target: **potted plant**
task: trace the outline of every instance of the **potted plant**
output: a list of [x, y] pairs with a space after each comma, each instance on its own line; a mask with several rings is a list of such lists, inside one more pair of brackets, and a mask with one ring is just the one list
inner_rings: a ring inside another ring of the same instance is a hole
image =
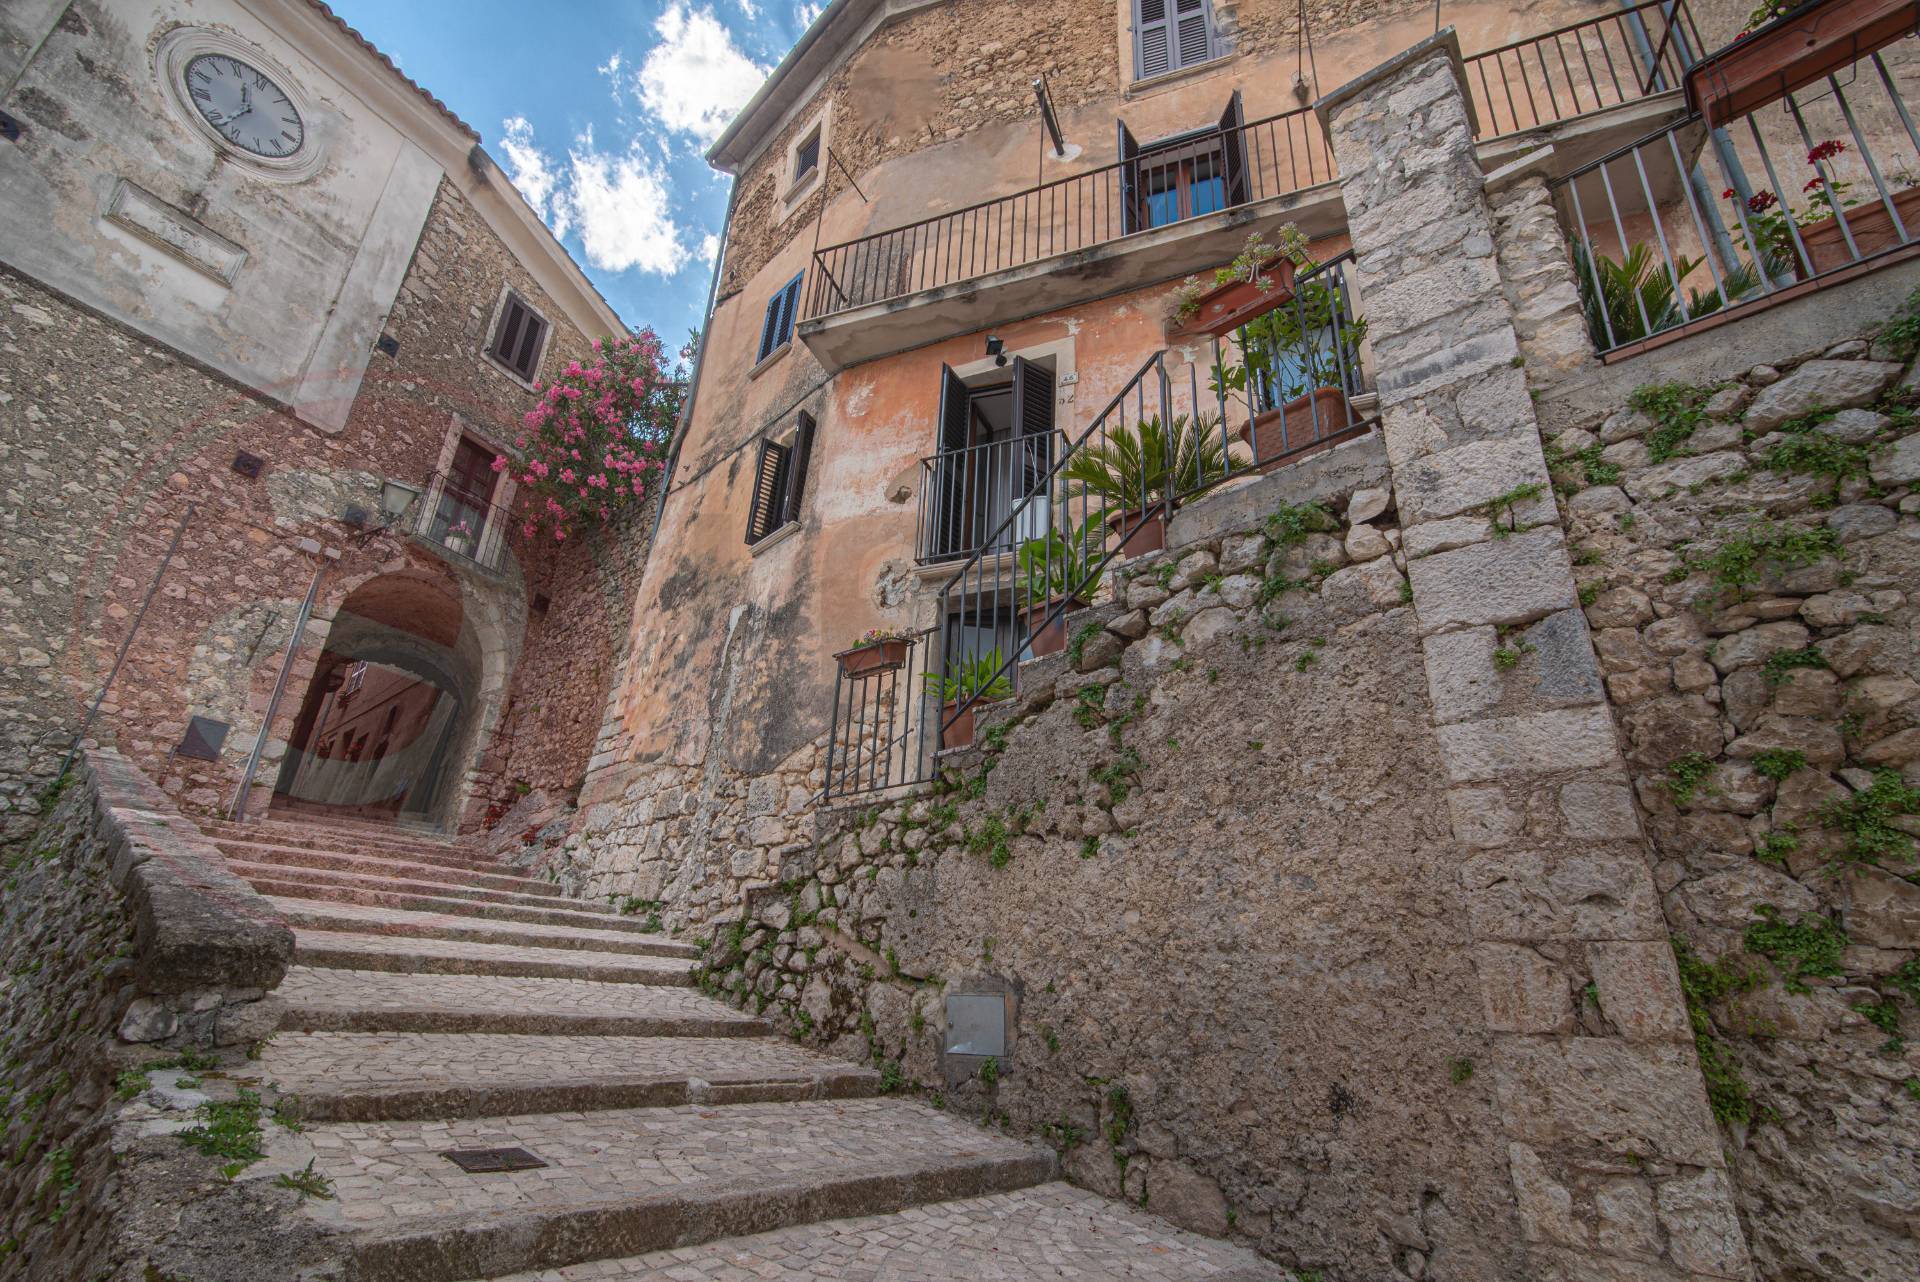
[[912, 634], [908, 628], [879, 627], [869, 630], [847, 649], [836, 653], [842, 674], [850, 678], [899, 668], [905, 660]]
[[472, 537], [472, 529], [467, 520], [461, 519], [446, 529], [443, 541], [448, 550], [463, 556], [468, 555]]
[[[1360, 424], [1346, 397], [1347, 373], [1357, 367], [1359, 344], [1367, 329], [1364, 318], [1347, 318], [1341, 293], [1328, 277], [1308, 277], [1289, 301], [1244, 323], [1239, 364], [1216, 363], [1210, 384], [1216, 395], [1238, 394], [1247, 398], [1249, 417], [1239, 430], [1263, 473], [1289, 461], [1307, 447], [1331, 443], [1343, 432]], [[1298, 438], [1303, 426], [1313, 434], [1304, 443]]]
[[1097, 445], [1090, 442], [1073, 456], [1062, 473], [1069, 484], [1101, 501], [1096, 519], [1123, 540], [1120, 554], [1129, 559], [1164, 547], [1165, 520], [1172, 501], [1189, 497], [1227, 477], [1228, 466], [1217, 415], [1203, 415], [1197, 422], [1179, 414], [1164, 427], [1156, 414], [1132, 426], [1122, 424], [1108, 430]]
[[1250, 235], [1244, 249], [1227, 265], [1215, 270], [1211, 285], [1204, 285], [1199, 277], [1188, 277], [1176, 291], [1178, 333], [1188, 335], [1228, 333], [1246, 320], [1291, 297], [1297, 267], [1306, 263], [1305, 237], [1291, 222], [1279, 229], [1279, 244], [1268, 244], [1258, 230]]
[[971, 743], [974, 732], [974, 712], [979, 703], [1001, 701], [1011, 696], [1012, 688], [1002, 669], [1005, 665], [1001, 651], [995, 647], [973, 657], [962, 659], [952, 675], [942, 672], [930, 672], [925, 675], [926, 689], [938, 697], [941, 709], [939, 746], [943, 749], [963, 747]]
[[[1030, 653], [1037, 658], [1062, 651], [1067, 646], [1066, 612], [1089, 606], [1103, 576], [1098, 566], [1102, 553], [1099, 525], [1090, 517], [1070, 539], [1050, 530], [1046, 536], [1026, 540], [1017, 551], [1022, 618], [1028, 628]], [[1066, 608], [1055, 614], [1055, 607], [1064, 603]]]
[[1755, 111], [1798, 89], [1846, 68], [1875, 51], [1913, 33], [1920, 20], [1920, 4], [1912, 0], [1816, 0], [1796, 5], [1790, 0], [1764, 0], [1749, 16], [1746, 27], [1729, 45], [1696, 61], [1684, 77], [1687, 107], [1703, 114], [1715, 128]]

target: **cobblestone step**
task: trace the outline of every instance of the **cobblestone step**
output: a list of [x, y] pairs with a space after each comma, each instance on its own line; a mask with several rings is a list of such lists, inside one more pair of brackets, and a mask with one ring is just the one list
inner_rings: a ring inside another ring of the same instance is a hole
[[728, 1282], [778, 1278], [779, 1282], [845, 1282], [850, 1279], [896, 1282], [1064, 1282], [1286, 1282], [1288, 1272], [1242, 1249], [1174, 1228], [1154, 1216], [1065, 1183], [1055, 1182], [1024, 1190], [906, 1208], [896, 1213], [802, 1225], [685, 1248], [511, 1275], [496, 1282]]
[[536, 907], [463, 899], [453, 895], [382, 889], [371, 885], [303, 879], [289, 870], [260, 869], [240, 875], [257, 890], [270, 897], [298, 899], [551, 926], [581, 927], [634, 934], [651, 934], [643, 920], [600, 910], [607, 906], [563, 900], [564, 907]]
[[288, 1004], [280, 1027], [289, 1031], [536, 1034], [583, 1036], [730, 1037], [765, 1036], [770, 1030], [766, 1022], [684, 988], [565, 979], [462, 975], [428, 975], [294, 966], [277, 990]]
[[[876, 1098], [703, 1108], [696, 1106], [444, 1122], [325, 1124], [308, 1129], [317, 1171], [333, 1180], [336, 1201], [308, 1201], [308, 1214], [355, 1228], [353, 1274], [361, 1282], [450, 1282], [696, 1246], [732, 1234], [750, 1234], [1026, 1188], [1052, 1177], [1052, 1153], [985, 1132], [973, 1124], [905, 1100]], [[524, 1147], [549, 1164], [540, 1170], [469, 1176], [442, 1155], [448, 1149]]]
[[306, 930], [295, 927], [295, 961], [305, 966], [378, 971], [393, 973], [482, 975], [572, 979], [682, 987], [693, 987], [692, 961], [684, 958], [654, 957], [620, 953]]
[[441, 860], [410, 854], [352, 853], [297, 846], [243, 841], [217, 836], [213, 840], [226, 858], [243, 862], [346, 872], [364, 872], [374, 876], [400, 876], [519, 891], [541, 896], [558, 896], [564, 893], [558, 885], [538, 878], [530, 877], [505, 864], [481, 864], [470, 861]]
[[298, 1102], [291, 1107], [304, 1119], [315, 1122], [436, 1121], [465, 1118], [512, 1117], [514, 1124], [532, 1124], [525, 1115], [547, 1115], [579, 1122], [582, 1113], [691, 1104], [715, 1105], [866, 1097], [878, 1092], [879, 1074], [772, 1038], [316, 1032], [278, 1034], [260, 1055], [259, 1071]]
[[478, 844], [466, 839], [439, 839], [365, 827], [351, 828], [332, 824], [267, 821], [256, 823], [236, 824], [223, 820], [210, 819], [201, 821], [201, 828], [210, 835], [245, 840], [297, 845], [352, 853], [381, 851], [457, 857], [473, 861], [491, 862]]
[[460, 873], [450, 873], [443, 879], [421, 879], [411, 876], [380, 875], [365, 871], [345, 871], [238, 860], [228, 857], [228, 866], [237, 874], [252, 881], [254, 877], [321, 888], [339, 886], [397, 894], [424, 895], [468, 902], [576, 912], [591, 917], [620, 920], [624, 917], [608, 904], [568, 899], [555, 895], [489, 888], [468, 884]]
[[310, 930], [482, 943], [555, 950], [577, 950], [690, 959], [699, 956], [696, 947], [658, 934], [634, 934], [617, 931], [553, 926], [542, 927], [450, 917], [442, 914], [275, 897], [270, 899], [292, 927]]

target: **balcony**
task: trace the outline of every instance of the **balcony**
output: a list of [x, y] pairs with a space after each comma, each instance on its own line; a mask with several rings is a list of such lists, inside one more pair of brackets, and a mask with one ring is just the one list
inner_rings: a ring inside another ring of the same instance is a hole
[[[1346, 222], [1333, 156], [1310, 107], [1241, 123], [1233, 110], [1218, 125], [1141, 145], [1121, 130], [1122, 158], [1107, 165], [815, 251], [797, 333], [824, 365], [837, 369], [950, 336], [1202, 271], [1232, 257], [1250, 232], [1293, 221], [1312, 239], [1340, 235]], [[1572, 168], [1682, 115], [1679, 84], [1700, 42], [1681, 0], [1652, 0], [1472, 55], [1464, 63], [1485, 157], [1492, 164], [1547, 140]]]

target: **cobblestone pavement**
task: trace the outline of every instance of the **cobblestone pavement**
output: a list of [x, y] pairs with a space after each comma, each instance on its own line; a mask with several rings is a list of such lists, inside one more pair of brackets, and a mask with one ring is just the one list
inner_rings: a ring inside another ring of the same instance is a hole
[[[637, 982], [688, 984], [693, 961], [684, 959], [570, 949], [530, 949], [523, 946], [462, 941], [296, 930], [296, 959], [310, 964], [314, 955], [325, 955], [328, 959], [345, 958], [368, 969], [393, 970], [393, 965], [375, 965], [372, 959], [402, 956], [420, 961], [418, 965], [404, 968], [410, 972], [538, 973], [543, 966], [553, 973], [569, 969], [576, 978], [594, 978], [590, 971], [617, 971]], [[450, 963], [477, 963], [469, 968]]]
[[692, 956], [693, 948], [663, 935], [651, 936], [581, 927], [540, 926], [478, 918], [457, 918], [441, 914], [340, 903], [268, 897], [296, 928], [365, 934], [392, 934], [418, 938], [438, 937], [424, 932], [456, 931], [469, 942], [496, 942], [554, 949], [608, 944], [618, 951], [641, 947], [655, 949], [666, 955]]
[[297, 1011], [314, 1013], [425, 1012], [511, 1014], [521, 1011], [537, 1018], [556, 1015], [654, 1018], [761, 1027], [761, 1021], [687, 988], [597, 982], [577, 979], [471, 975], [414, 975], [397, 984], [392, 975], [375, 972], [296, 966], [289, 971], [278, 992]]
[[1026, 1190], [911, 1208], [896, 1213], [812, 1224], [636, 1257], [512, 1275], [500, 1282], [873, 1282], [1097, 1282], [1122, 1279], [1132, 1282], [1263, 1282], [1286, 1277], [1279, 1269], [1255, 1262], [1243, 1251], [1176, 1229], [1149, 1214], [1060, 1182]]

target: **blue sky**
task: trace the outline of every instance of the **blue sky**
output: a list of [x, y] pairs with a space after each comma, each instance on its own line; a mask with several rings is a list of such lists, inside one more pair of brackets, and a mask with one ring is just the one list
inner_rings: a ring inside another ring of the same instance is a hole
[[483, 135], [484, 142], [628, 325], [652, 325], [673, 347], [699, 324], [730, 179], [708, 168], [701, 155], [823, 6], [802, 0], [635, 0], [553, 0], [530, 11], [522, 0], [329, 0], [334, 10]]

